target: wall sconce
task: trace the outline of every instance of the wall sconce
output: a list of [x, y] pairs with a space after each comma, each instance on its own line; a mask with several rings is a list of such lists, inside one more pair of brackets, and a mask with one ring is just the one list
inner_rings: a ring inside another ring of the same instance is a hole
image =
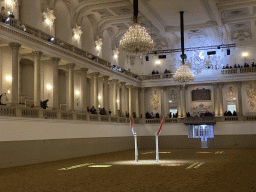
[[114, 58], [117, 59], [118, 58], [118, 54], [119, 54], [118, 48], [116, 48], [113, 50]]
[[51, 91], [52, 87], [51, 85], [47, 85], [46, 87], [49, 91], [50, 89]]
[[117, 103], [119, 103], [119, 100], [116, 100]]
[[10, 90], [8, 90], [7, 93], [10, 94]]
[[243, 52], [242, 55], [243, 57], [247, 57], [249, 54], [247, 52]]
[[99, 101], [102, 97], [100, 96], [98, 96]]
[[80, 95], [80, 92], [78, 91], [75, 92], [76, 95]]
[[42, 13], [45, 20], [45, 22], [46, 24], [51, 26], [56, 18], [53, 13], [53, 10], [51, 10], [48, 8], [47, 7], [47, 11]]
[[6, 0], [7, 5], [11, 5], [12, 4], [12, 0]]
[[73, 30], [73, 35], [75, 39], [80, 39], [82, 33], [83, 33], [81, 29], [81, 26], [79, 26], [75, 25], [77, 26], [71, 30]]
[[12, 80], [12, 77], [10, 76], [6, 76], [6, 80], [9, 82], [13, 81]]
[[156, 65], [160, 65], [161, 62], [158, 60], [156, 61]]
[[99, 38], [98, 41], [95, 41], [97, 51], [98, 50], [100, 50], [103, 44], [102, 39], [103, 38]]

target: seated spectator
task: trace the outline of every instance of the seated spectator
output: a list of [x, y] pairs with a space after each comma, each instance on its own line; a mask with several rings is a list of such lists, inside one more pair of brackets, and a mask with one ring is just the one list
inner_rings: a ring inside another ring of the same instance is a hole
[[164, 73], [168, 73], [167, 69], [165, 69]]
[[222, 69], [225, 69], [225, 66], [223, 66]]
[[169, 113], [169, 118], [172, 118], [172, 112]]
[[129, 114], [126, 110], [126, 117], [129, 118]]
[[156, 74], [154, 70], [152, 71], [152, 75], [155, 74]]
[[109, 115], [111, 115], [111, 112], [109, 108]]
[[190, 117], [190, 113], [188, 111], [186, 115], [188, 117]]
[[240, 68], [240, 64], [238, 64], [238, 68]]
[[95, 109], [93, 105], [90, 111], [92, 114], [97, 114], [96, 107]]
[[237, 116], [237, 115], [236, 111], [233, 111], [233, 116]]
[[156, 70], [156, 74], [159, 74], [158, 70]]
[[247, 67], [247, 65], [248, 64], [244, 63], [244, 67]]
[[234, 68], [237, 68], [237, 65], [235, 63]]
[[145, 115], [146, 117], [146, 119], [150, 119], [151, 117], [151, 116], [148, 111], [147, 111]]
[[230, 69], [232, 69], [232, 66], [230, 66]]
[[228, 111], [227, 114], [227, 116], [232, 116], [232, 115], [231, 111]]
[[252, 62], [252, 67], [255, 67], [256, 65], [255, 66], [254, 62]]
[[167, 72], [167, 73], [171, 73], [169, 69]]
[[133, 118], [136, 118], [136, 114], [137, 113], [133, 112]]
[[47, 104], [47, 103], [49, 100], [48, 99], [44, 101], [41, 101], [40, 105], [41, 103], [41, 108], [46, 109], [48, 107]]
[[106, 112], [104, 108], [103, 107], [100, 111], [101, 116], [102, 115], [106, 115]]
[[227, 116], [227, 111], [225, 111], [224, 114], [224, 116]]
[[156, 118], [159, 118], [159, 113], [157, 111], [156, 116]]

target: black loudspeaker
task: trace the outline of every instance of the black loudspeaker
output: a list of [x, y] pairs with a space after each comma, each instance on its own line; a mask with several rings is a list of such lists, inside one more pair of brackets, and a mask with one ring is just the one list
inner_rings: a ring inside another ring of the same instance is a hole
[[158, 55], [158, 58], [161, 59], [166, 59], [166, 55]]
[[227, 55], [230, 55], [230, 49], [227, 50]]
[[215, 55], [216, 53], [216, 51], [211, 51], [206, 53], [208, 54], [206, 55]]
[[145, 56], [146, 61], [149, 61], [149, 56]]

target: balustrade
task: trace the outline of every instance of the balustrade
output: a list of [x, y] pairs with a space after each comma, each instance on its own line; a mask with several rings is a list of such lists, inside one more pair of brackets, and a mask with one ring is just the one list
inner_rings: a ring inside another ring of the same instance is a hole
[[69, 112], [61, 112], [61, 119], [69, 120], [73, 120], [73, 113]]
[[22, 109], [21, 110], [22, 117], [26, 117], [37, 118], [39, 117], [39, 109], [31, 109], [33, 108], [27, 109], [24, 108]]

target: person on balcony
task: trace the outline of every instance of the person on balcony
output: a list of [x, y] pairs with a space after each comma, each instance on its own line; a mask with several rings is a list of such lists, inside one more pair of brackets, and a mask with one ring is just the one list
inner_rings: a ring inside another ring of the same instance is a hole
[[48, 99], [44, 101], [41, 101], [41, 108], [46, 109], [48, 107], [47, 104], [47, 103], [49, 100]]
[[0, 105], [6, 105], [7, 98], [6, 97], [6, 93], [4, 93], [0, 95]]
[[7, 17], [5, 10], [5, 7], [2, 7], [1, 10], [0, 14], [2, 17], [2, 22], [5, 22]]
[[159, 118], [159, 113], [157, 111], [156, 116], [156, 118]]
[[152, 75], [156, 74], [154, 70], [152, 71]]
[[172, 118], [172, 112], [169, 113], [169, 118]]

